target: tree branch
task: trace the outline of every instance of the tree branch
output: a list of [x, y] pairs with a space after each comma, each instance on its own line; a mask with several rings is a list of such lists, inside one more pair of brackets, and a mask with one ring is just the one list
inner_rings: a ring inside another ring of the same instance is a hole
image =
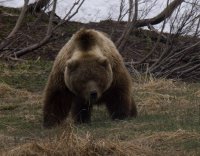
[[183, 0], [175, 0], [169, 4], [161, 13], [156, 16], [152, 18], [148, 19], [137, 20], [136, 25], [136, 27], [139, 27], [148, 26], [149, 24], [154, 25], [160, 23], [165, 19], [171, 16], [171, 15], [178, 6], [183, 2], [185, 1]]
[[50, 15], [49, 22], [46, 35], [43, 39], [43, 40], [38, 43], [34, 44], [23, 49], [18, 51], [13, 54], [10, 55], [10, 57], [19, 57], [23, 55], [24, 55], [30, 51], [34, 50], [40, 47], [46, 43], [47, 43], [50, 38], [51, 38], [52, 34], [52, 23], [54, 15], [56, 8], [57, 0], [54, 0], [53, 2], [53, 6], [52, 11]]
[[7, 37], [1, 42], [0, 46], [0, 50], [1, 50], [7, 46], [10, 42], [13, 38], [14, 40], [14, 36], [19, 29], [24, 18], [27, 8], [27, 7], [29, 0], [24, 0], [24, 5], [21, 11], [17, 21], [15, 25], [15, 26]]
[[21, 25], [25, 15], [27, 8], [29, 0], [24, 0], [24, 7], [23, 7], [18, 19], [15, 25], [15, 26], [12, 31], [8, 36], [7, 38], [9, 38], [13, 36], [14, 36], [14, 35], [19, 29]]
[[[134, 26], [135, 28], [135, 24], [137, 20], [138, 14], [138, 0], [135, 0], [135, 7], [133, 19], [129, 20], [127, 24], [126, 28], [123, 32], [122, 36], [117, 40], [116, 45], [119, 51], [121, 51], [124, 47], [128, 38], [128, 37], [130, 33], [133, 28]], [[132, 4], [129, 5], [129, 7], [133, 7], [133, 2], [130, 2], [134, 0], [131, 0], [128, 2]], [[129, 12], [129, 17], [131, 17], [132, 12]], [[130, 11], [132, 8], [129, 8]]]

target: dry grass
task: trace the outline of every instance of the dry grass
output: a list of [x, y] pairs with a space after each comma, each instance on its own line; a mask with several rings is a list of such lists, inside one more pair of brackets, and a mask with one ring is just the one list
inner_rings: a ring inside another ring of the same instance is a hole
[[[42, 100], [41, 90], [36, 92], [30, 92], [27, 88], [19, 89], [4, 82], [0, 83], [0, 155], [10, 156], [33, 155], [56, 155], [75, 155], [98, 156], [102, 155], [125, 156], [143, 155], [147, 156], [158, 155], [200, 155], [200, 112], [199, 108], [200, 93], [200, 84], [188, 84], [171, 80], [149, 78], [144, 81], [138, 81], [134, 85], [134, 94], [137, 105], [138, 105], [139, 115], [137, 119], [130, 119], [123, 121], [111, 121], [103, 108], [95, 108], [92, 119], [91, 125], [75, 125], [67, 119], [66, 123], [57, 128], [50, 130], [46, 130], [41, 127], [42, 105], [41, 98]], [[13, 74], [9, 69], [5, 69], [6, 75], [11, 78]], [[44, 73], [37, 68], [35, 72]], [[25, 73], [30, 73], [28, 69], [23, 65], [27, 72]], [[4, 72], [0, 73], [5, 76]], [[34, 83], [33, 80], [30, 84]]]
[[[25, 106], [26, 104], [30, 105], [37, 104], [35, 103], [39, 104], [41, 100], [42, 96], [37, 93], [33, 93], [28, 91], [25, 89], [16, 89], [7, 84], [3, 83], [0, 83], [0, 98], [1, 102], [0, 106], [0, 110], [6, 110], [13, 109], [19, 106], [19, 101], [21, 106]], [[13, 104], [13, 103], [18, 103], [14, 105]]]
[[6, 99], [16, 97], [24, 98], [25, 97], [31, 99], [36, 98], [36, 95], [24, 89], [16, 89], [5, 83], [0, 83], [0, 97], [3, 98], [8, 98]]
[[145, 155], [146, 156], [159, 155], [163, 154], [163, 150], [165, 151], [164, 154], [169, 155], [173, 153], [173, 155], [188, 155], [181, 149], [176, 147], [175, 143], [182, 143], [190, 139], [198, 139], [200, 142], [200, 134], [193, 132], [188, 132], [181, 130], [174, 132], [161, 132], [149, 135], [150, 136], [142, 136], [144, 135], [138, 136], [135, 140], [127, 141], [121, 141], [118, 139], [111, 140], [105, 139], [101, 139], [93, 138], [89, 133], [84, 136], [80, 137], [79, 135], [72, 131], [73, 129], [69, 130], [64, 130], [61, 135], [53, 137], [55, 138], [48, 138], [41, 140], [35, 140], [28, 143], [23, 144], [8, 150], [2, 153], [3, 155], [10, 156], [32, 155], [37, 156], [43, 155], [62, 156], [64, 155], [69, 156], [97, 156], [101, 155], [118, 156], [141, 156]]
[[151, 155], [155, 154], [150, 148], [144, 147], [140, 145], [137, 145], [137, 143], [117, 140], [112, 140], [98, 139], [98, 140], [94, 138], [88, 134], [84, 137], [80, 137], [75, 133], [73, 131], [69, 131], [65, 130], [60, 136], [53, 138], [53, 140], [47, 139], [30, 143], [27, 143], [17, 147], [3, 154], [10, 156], [31, 155], [58, 155], [62, 156], [63, 155], [70, 156], [74, 155], [79, 156], [85, 155], [86, 156], [110, 155], [116, 156], [121, 155], [119, 156], [132, 155]]
[[[196, 92], [189, 95], [190, 93], [189, 85], [182, 82], [177, 82], [173, 80], [158, 79], [150, 78], [149, 80], [144, 83], [137, 83], [134, 85], [134, 89], [137, 94], [137, 97], [139, 102], [137, 103], [139, 107], [141, 113], [146, 113], [146, 112], [154, 114], [155, 113], [159, 111], [161, 112], [165, 112], [170, 111], [169, 106], [173, 106], [176, 101], [175, 105], [177, 106], [181, 105], [181, 109], [183, 109], [187, 107], [191, 107], [190, 104], [191, 101], [188, 100], [188, 96], [194, 96], [196, 98], [200, 97], [198, 88]], [[197, 103], [196, 102], [195, 106], [199, 104]]]

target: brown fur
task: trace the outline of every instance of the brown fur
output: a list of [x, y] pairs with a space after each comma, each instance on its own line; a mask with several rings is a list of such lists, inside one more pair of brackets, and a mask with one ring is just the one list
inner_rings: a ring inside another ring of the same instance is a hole
[[[97, 103], [105, 103], [112, 119], [123, 119], [130, 116], [137, 116], [137, 110], [132, 95], [132, 82], [129, 74], [123, 63], [123, 60], [121, 56], [118, 52], [112, 41], [102, 33], [98, 31], [90, 29], [83, 29], [72, 36], [72, 37], [68, 42], [61, 50], [56, 58], [46, 86], [44, 100], [44, 107], [43, 111], [44, 115], [44, 127], [51, 127], [60, 124], [67, 116], [71, 110], [73, 118], [77, 122], [88, 122], [90, 121], [92, 105], [90, 105], [84, 96], [88, 87], [97, 89], [98, 95], [99, 95]], [[92, 74], [94, 74], [94, 83], [91, 82], [89, 86], [83, 83], [92, 77], [93, 78]], [[76, 81], [75, 85], [70, 81]], [[83, 95], [79, 93], [83, 91]], [[74, 91], [75, 89], [80, 91]]]

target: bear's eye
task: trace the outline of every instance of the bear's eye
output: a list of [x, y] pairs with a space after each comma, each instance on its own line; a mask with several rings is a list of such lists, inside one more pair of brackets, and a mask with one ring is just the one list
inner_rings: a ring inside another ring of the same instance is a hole
[[100, 65], [101, 65], [106, 68], [106, 66], [107, 68], [109, 63], [108, 60], [105, 58], [103, 58], [99, 60]]

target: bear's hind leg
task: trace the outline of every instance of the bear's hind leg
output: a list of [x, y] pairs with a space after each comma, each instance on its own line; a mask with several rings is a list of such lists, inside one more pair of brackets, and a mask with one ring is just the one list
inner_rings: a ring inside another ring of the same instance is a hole
[[77, 123], [89, 123], [91, 120], [91, 112], [92, 106], [90, 105], [86, 102], [85, 101], [84, 99], [77, 98], [74, 102], [72, 109], [72, 116], [76, 124]]

